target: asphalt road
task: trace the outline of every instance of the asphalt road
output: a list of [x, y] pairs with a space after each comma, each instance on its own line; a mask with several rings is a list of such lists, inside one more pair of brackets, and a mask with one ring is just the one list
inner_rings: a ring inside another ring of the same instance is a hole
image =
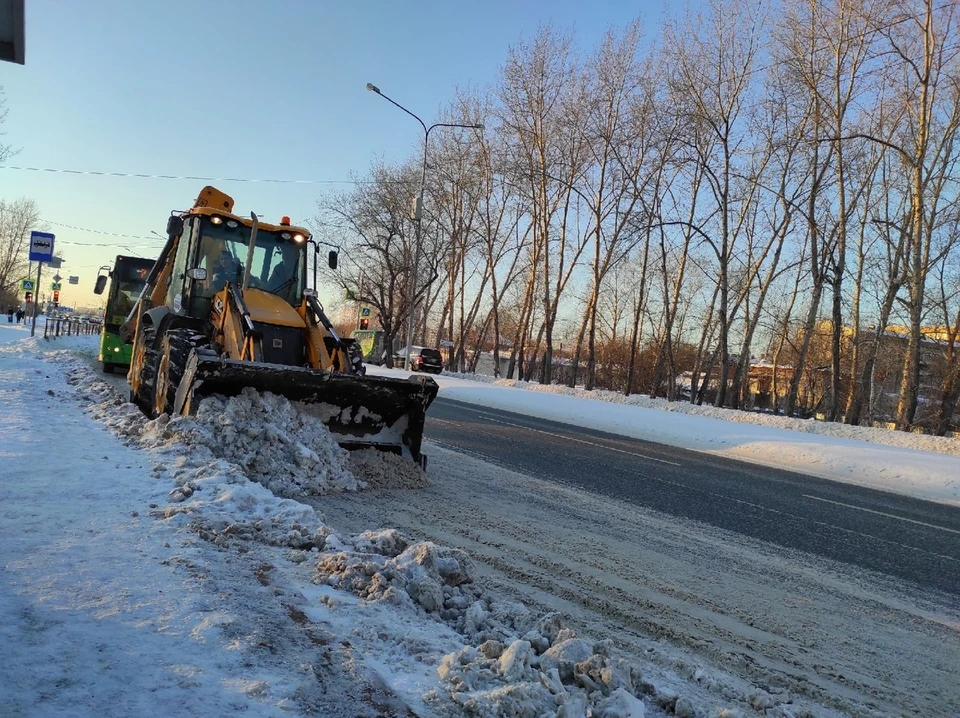
[[756, 539], [862, 567], [956, 596], [960, 594], [960, 509], [893, 494], [586, 429], [580, 427], [438, 398], [428, 412], [425, 436], [432, 441], [513, 470], [721, 528]]

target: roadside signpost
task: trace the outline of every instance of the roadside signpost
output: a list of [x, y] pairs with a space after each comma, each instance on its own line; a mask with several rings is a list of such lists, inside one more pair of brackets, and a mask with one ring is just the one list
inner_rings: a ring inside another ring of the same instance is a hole
[[[35, 287], [39, 288], [41, 281], [41, 273], [42, 267], [45, 262], [49, 263], [53, 258], [55, 235], [51, 233], [36, 231], [32, 231], [30, 236], [29, 261], [33, 261], [37, 262], [38, 267]], [[33, 313], [31, 329], [31, 337], [35, 336], [37, 312], [39, 302], [34, 302], [33, 307]], [[62, 278], [58, 275], [54, 278], [57, 281]]]

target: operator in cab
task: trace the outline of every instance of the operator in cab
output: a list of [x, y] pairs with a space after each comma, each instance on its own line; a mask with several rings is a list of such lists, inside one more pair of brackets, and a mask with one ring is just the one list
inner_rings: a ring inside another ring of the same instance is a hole
[[275, 257], [275, 263], [266, 287], [267, 291], [283, 299], [290, 304], [295, 306], [299, 300], [299, 276], [301, 255], [298, 249], [292, 245], [285, 247], [278, 247], [279, 257]]

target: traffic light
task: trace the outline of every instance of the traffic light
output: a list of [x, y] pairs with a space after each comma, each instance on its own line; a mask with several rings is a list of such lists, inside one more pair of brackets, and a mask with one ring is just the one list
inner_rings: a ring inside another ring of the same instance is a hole
[[31, 303], [32, 297], [32, 292], [28, 291], [26, 292], [25, 293], [25, 303], [28, 303], [27, 304]]
[[53, 293], [53, 302], [55, 307], [59, 307], [59, 290], [54, 290]]
[[363, 330], [367, 330], [369, 326], [369, 319], [363, 317], [360, 321], [360, 329]]

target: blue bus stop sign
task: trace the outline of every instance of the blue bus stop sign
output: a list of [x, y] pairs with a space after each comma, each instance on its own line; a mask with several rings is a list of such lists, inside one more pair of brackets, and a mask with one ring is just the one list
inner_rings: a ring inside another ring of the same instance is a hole
[[29, 261], [44, 262], [49, 262], [53, 256], [55, 234], [37, 231], [32, 231], [30, 237]]

